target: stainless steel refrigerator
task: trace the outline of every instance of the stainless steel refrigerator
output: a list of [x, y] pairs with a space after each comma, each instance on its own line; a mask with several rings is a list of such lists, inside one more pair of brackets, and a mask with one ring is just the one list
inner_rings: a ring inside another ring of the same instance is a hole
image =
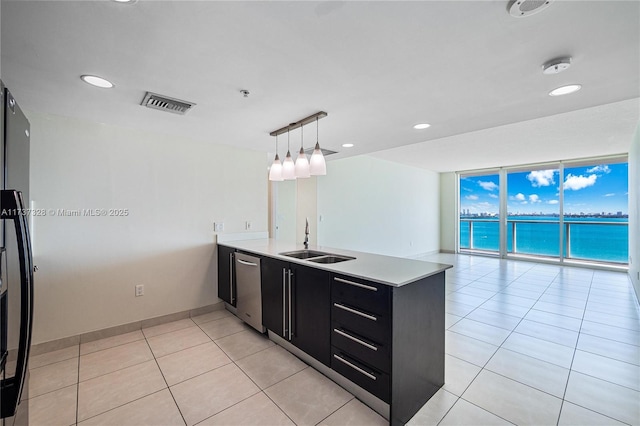
[[29, 151], [30, 129], [28, 121], [13, 97], [0, 80], [0, 105], [0, 134], [2, 138], [0, 153], [1, 174], [0, 179], [0, 293], [0, 425], [7, 426], [24, 425], [28, 424], [28, 365], [31, 342], [33, 311], [33, 270], [31, 246], [28, 224], [29, 220]]

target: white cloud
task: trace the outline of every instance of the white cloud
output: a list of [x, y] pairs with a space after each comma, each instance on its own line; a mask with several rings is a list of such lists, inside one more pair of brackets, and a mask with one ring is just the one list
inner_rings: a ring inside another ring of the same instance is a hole
[[478, 181], [478, 184], [484, 189], [488, 191], [494, 191], [500, 188], [499, 187], [499, 186], [493, 182], [489, 181]]
[[537, 194], [532, 194], [530, 195], [529, 196], [529, 201], [532, 203], [537, 203], [542, 202]]
[[466, 198], [465, 199], [469, 200], [473, 200], [474, 201], [479, 199], [479, 197], [475, 195], [468, 195], [464, 197]]
[[556, 171], [554, 170], [539, 170], [535, 171], [531, 171], [527, 176], [527, 179], [531, 181], [532, 186], [536, 187], [549, 186], [555, 183], [554, 178]]
[[554, 205], [559, 203], [559, 201], [557, 200], [551, 200], [547, 201], [547, 205], [548, 204]]
[[603, 196], [608, 197], [609, 197], [617, 195], [614, 193], [608, 193]]
[[587, 177], [582, 175], [578, 176], [568, 174], [564, 183], [563, 188], [566, 190], [572, 190], [576, 191], [587, 187], [592, 186], [596, 183], [597, 178], [597, 174], [592, 174]]
[[499, 199], [499, 196], [495, 194], [489, 193], [491, 194], [488, 194], [489, 197], [497, 199], [498, 197]]
[[521, 201], [525, 200], [525, 198], [524, 194], [520, 193], [518, 193], [517, 195], [516, 193], [515, 200]]
[[596, 173], [602, 173], [607, 174], [611, 172], [611, 169], [607, 166], [609, 165], [598, 165], [594, 167], [586, 170], [586, 173], [591, 173], [589, 174]]

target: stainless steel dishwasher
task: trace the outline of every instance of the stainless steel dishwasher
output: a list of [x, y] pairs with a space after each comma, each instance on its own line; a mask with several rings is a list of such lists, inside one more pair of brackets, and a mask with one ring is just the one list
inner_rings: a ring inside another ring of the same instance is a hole
[[260, 258], [242, 253], [235, 253], [235, 260], [236, 286], [237, 291], [236, 302], [237, 316], [252, 327], [261, 332], [266, 332], [262, 324], [261, 280], [261, 273]]

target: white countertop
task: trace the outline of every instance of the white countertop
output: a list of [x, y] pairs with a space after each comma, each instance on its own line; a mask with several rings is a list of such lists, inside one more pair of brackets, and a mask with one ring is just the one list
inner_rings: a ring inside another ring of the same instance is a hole
[[309, 245], [309, 249], [341, 255], [355, 257], [355, 259], [333, 264], [322, 264], [281, 255], [279, 253], [305, 249], [302, 244], [288, 243], [269, 239], [251, 240], [218, 242], [218, 244], [234, 248], [259, 255], [266, 256], [298, 264], [365, 279], [394, 287], [399, 287], [436, 274], [452, 267], [451, 265], [374, 254], [319, 246]]

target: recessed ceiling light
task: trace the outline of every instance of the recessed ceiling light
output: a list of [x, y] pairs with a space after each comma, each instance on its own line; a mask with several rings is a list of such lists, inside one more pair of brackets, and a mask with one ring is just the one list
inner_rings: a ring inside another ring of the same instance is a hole
[[131, 4], [137, 2], [137, 0], [112, 0], [119, 3], [127, 3]]
[[346, 148], [350, 148], [354, 146], [354, 144], [352, 143], [344, 143], [346, 144], [342, 144], [342, 147]]
[[103, 78], [97, 76], [91, 75], [83, 75], [82, 74], [81, 79], [85, 82], [96, 87], [105, 88], [110, 88], [114, 87], [114, 84], [107, 80]]
[[568, 94], [573, 93], [581, 89], [581, 85], [579, 84], [571, 84], [573, 85], [568, 85], [556, 88], [550, 92], [549, 93], [550, 96], [559, 96]]
[[430, 127], [430, 124], [426, 123], [420, 123], [422, 124], [417, 124], [413, 126], [415, 130], [416, 129], [421, 130], [421, 129], [425, 129]]

